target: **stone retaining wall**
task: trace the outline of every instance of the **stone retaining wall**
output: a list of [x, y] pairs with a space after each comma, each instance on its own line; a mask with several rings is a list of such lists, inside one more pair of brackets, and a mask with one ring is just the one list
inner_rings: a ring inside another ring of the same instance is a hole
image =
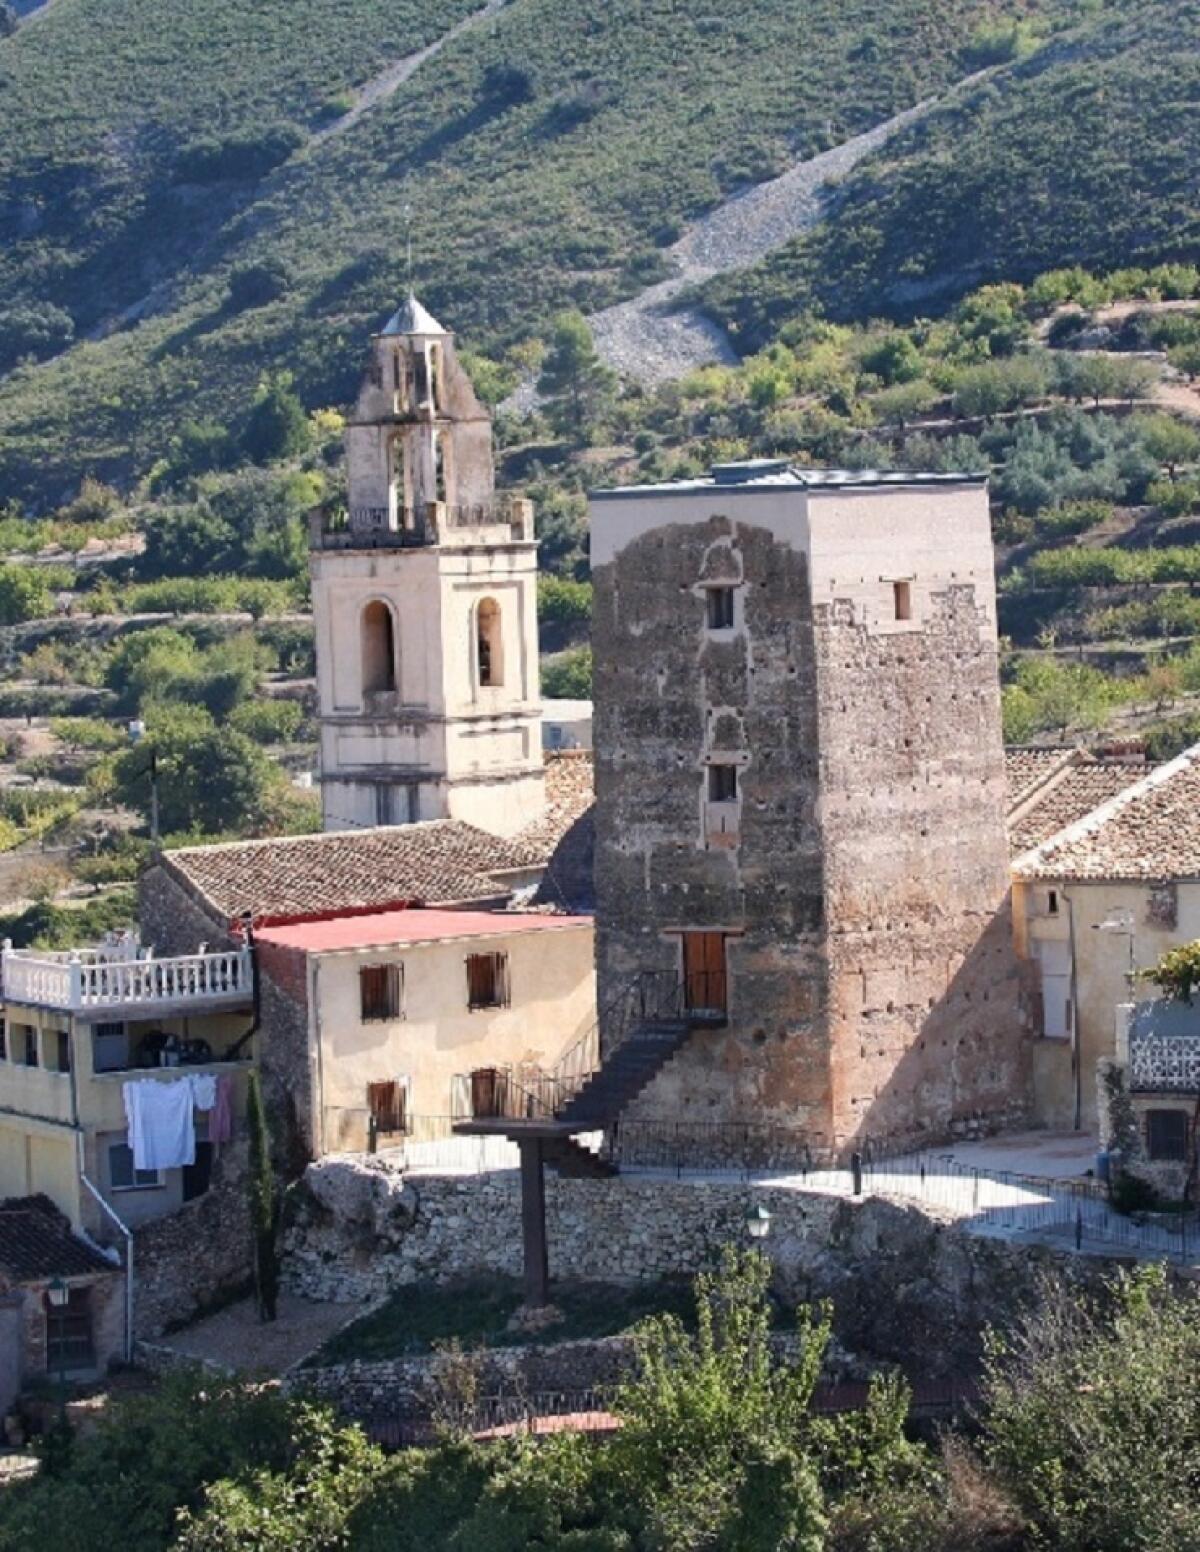
[[[784, 1187], [623, 1177], [602, 1181], [550, 1178], [546, 1182], [551, 1278], [633, 1282], [694, 1272], [715, 1262], [723, 1245], [746, 1242], [745, 1219], [751, 1205], [764, 1204], [772, 1214], [771, 1232], [763, 1247], [773, 1262], [778, 1292], [792, 1302], [831, 1298], [839, 1340], [853, 1352], [918, 1366], [929, 1378], [963, 1372], [978, 1361], [984, 1326], [1005, 1323], [1035, 1293], [1037, 1268], [1054, 1266], [1071, 1278], [1090, 1277], [1103, 1265], [1038, 1247], [980, 1238], [963, 1232], [943, 1210], [879, 1197], [851, 1200]], [[445, 1284], [484, 1274], [520, 1275], [521, 1266], [519, 1183], [515, 1172], [465, 1177], [405, 1175], [385, 1160], [343, 1157], [314, 1163], [293, 1190], [286, 1239], [285, 1275], [293, 1290], [312, 1297], [351, 1301], [372, 1299], [414, 1283]]]

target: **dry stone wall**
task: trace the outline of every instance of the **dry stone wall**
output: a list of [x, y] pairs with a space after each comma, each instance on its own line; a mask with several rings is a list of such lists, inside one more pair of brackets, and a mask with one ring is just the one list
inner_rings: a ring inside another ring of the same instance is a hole
[[[1036, 1267], [1059, 1266], [1067, 1276], [1081, 1276], [1081, 1261], [1038, 1247], [1018, 1246], [965, 1234], [941, 1211], [883, 1198], [851, 1200], [786, 1187], [622, 1177], [602, 1181], [547, 1179], [547, 1220], [552, 1278], [633, 1282], [693, 1272], [715, 1264], [724, 1245], [746, 1243], [745, 1219], [751, 1205], [763, 1204], [774, 1216], [765, 1246], [780, 1294], [792, 1302], [829, 1298], [834, 1302], [838, 1337], [847, 1348], [862, 1355], [918, 1365], [928, 1375], [959, 1372], [977, 1362], [985, 1324], [1005, 1324], [1034, 1292]], [[444, 1284], [497, 1273], [517, 1277], [521, 1269], [519, 1182], [515, 1173], [469, 1176], [404, 1175], [383, 1161], [341, 1156], [314, 1163], [292, 1193], [285, 1239], [285, 1277], [296, 1292], [319, 1298], [362, 1302], [414, 1284]]]

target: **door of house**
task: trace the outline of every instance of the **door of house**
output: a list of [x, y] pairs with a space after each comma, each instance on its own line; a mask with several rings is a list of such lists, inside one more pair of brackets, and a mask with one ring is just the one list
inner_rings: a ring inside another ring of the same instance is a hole
[[726, 936], [720, 932], [698, 931], [682, 933], [683, 967], [685, 996], [688, 1012], [727, 1013], [728, 995], [726, 960]]
[[1043, 1015], [1043, 1035], [1048, 1038], [1069, 1039], [1071, 1032], [1071, 959], [1070, 945], [1066, 940], [1052, 939], [1036, 940], [1035, 950], [1041, 971], [1041, 984]]

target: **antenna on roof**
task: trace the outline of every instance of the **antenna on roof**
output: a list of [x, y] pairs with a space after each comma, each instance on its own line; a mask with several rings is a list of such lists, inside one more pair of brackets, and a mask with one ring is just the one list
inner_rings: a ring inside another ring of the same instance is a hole
[[402, 218], [404, 226], [406, 259], [405, 278], [405, 286], [408, 296], [413, 296], [412, 229], [412, 204], [406, 201], [402, 209]]

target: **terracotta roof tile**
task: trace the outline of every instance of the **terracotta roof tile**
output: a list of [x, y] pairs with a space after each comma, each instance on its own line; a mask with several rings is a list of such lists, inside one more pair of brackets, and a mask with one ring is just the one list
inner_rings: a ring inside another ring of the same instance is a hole
[[164, 864], [199, 892], [217, 915], [231, 921], [249, 911], [259, 918], [295, 918], [378, 908], [405, 902], [444, 905], [497, 898], [508, 891], [503, 875], [528, 868], [527, 850], [455, 819], [409, 825], [268, 839], [174, 850], [164, 854]]
[[57, 1276], [70, 1277], [118, 1270], [100, 1252], [73, 1233], [69, 1221], [45, 1195], [0, 1200], [0, 1269], [12, 1283], [33, 1282]]
[[563, 838], [576, 822], [591, 809], [594, 799], [594, 772], [592, 751], [575, 750], [550, 753], [545, 758], [546, 809], [543, 814], [529, 824], [513, 838], [512, 845], [525, 857], [536, 863], [545, 862], [553, 853]]
[[1072, 748], [1029, 747], [1005, 749], [1005, 760], [1010, 812], [1022, 804], [1057, 771], [1073, 763], [1077, 752]]
[[1013, 856], [1019, 856], [1041, 844], [1141, 779], [1148, 770], [1142, 761], [1117, 760], [1111, 761], [1087, 759], [1063, 769], [1042, 785], [1018, 811], [1010, 813], [1009, 825], [1010, 851]]
[[1196, 745], [1168, 764], [1160, 766], [1020, 859], [1014, 870], [1018, 877], [1030, 879], [1109, 879], [1152, 880], [1200, 878], [1200, 745]]

